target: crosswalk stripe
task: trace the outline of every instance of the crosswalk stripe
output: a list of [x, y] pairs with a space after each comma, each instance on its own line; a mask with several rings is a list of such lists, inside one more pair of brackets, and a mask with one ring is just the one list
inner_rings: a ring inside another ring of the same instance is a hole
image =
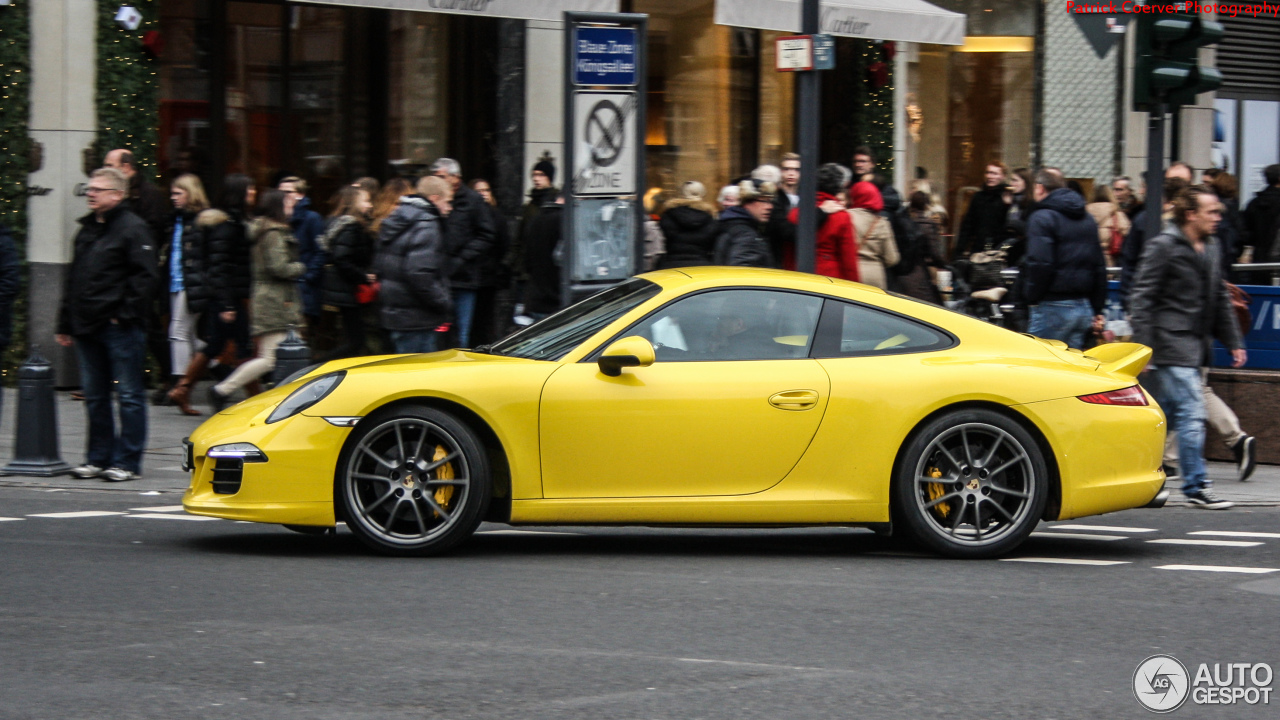
[[1078, 524], [1066, 524], [1062, 525], [1056, 525], [1044, 526], [1043, 529], [1048, 530], [1079, 530], [1101, 532], [1132, 533], [1144, 533], [1155, 532], [1158, 530], [1151, 528], [1125, 527]]
[[131, 508], [129, 512], [173, 513], [180, 513], [186, 511], [182, 505], [171, 505], [169, 506], [154, 506]]
[[1261, 542], [1241, 541], [1219, 540], [1206, 540], [1170, 538], [1149, 540], [1146, 543], [1157, 544], [1184, 545], [1222, 547], [1255, 547], [1265, 544]]
[[125, 515], [121, 512], [103, 511], [77, 511], [75, 512], [68, 512], [37, 514], [31, 514], [26, 517], [32, 517], [62, 519], [113, 516]]
[[211, 521], [218, 520], [218, 518], [201, 516], [187, 515], [176, 515], [157, 513], [145, 513], [141, 514], [126, 515], [127, 518], [135, 518], [158, 519], [188, 521]]
[[1249, 538], [1280, 538], [1280, 533], [1258, 532], [1230, 531], [1193, 531], [1188, 533], [1189, 535], [1200, 536], [1234, 537]]
[[1233, 566], [1184, 565], [1178, 564], [1171, 565], [1155, 566], [1155, 569], [1210, 572], [1229, 573], [1256, 574], [1264, 574], [1276, 572], [1280, 572], [1280, 568], [1239, 567]]
[[1000, 561], [1013, 562], [1035, 563], [1052, 564], [1073, 565], [1094, 566], [1108, 566], [1130, 564], [1130, 561], [1115, 561], [1069, 558], [1024, 557], [1018, 558], [1004, 558]]
[[0, 522], [13, 521], [18, 521], [26, 519], [24, 518], [4, 517], [0, 517]]
[[1080, 533], [1069, 533], [1047, 532], [1037, 531], [1030, 534], [1031, 537], [1046, 538], [1055, 538], [1078, 539], [1102, 541], [1113, 541], [1129, 539], [1125, 536], [1084, 534]]

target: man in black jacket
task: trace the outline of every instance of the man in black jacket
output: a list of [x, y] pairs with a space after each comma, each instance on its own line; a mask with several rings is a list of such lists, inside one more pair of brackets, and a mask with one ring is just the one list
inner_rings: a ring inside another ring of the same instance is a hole
[[544, 203], [538, 215], [533, 219], [528, 228], [523, 260], [527, 279], [525, 312], [535, 321], [540, 320], [562, 308], [560, 264], [555, 256], [562, 237], [563, 197], [557, 192], [544, 196]]
[[1211, 339], [1216, 338], [1232, 351], [1232, 367], [1242, 367], [1248, 358], [1223, 279], [1220, 254], [1213, 236], [1222, 214], [1222, 205], [1211, 190], [1197, 186], [1184, 189], [1173, 201], [1173, 220], [1161, 234], [1147, 241], [1129, 300], [1135, 342], [1150, 346], [1154, 355], [1143, 377], [1143, 385], [1148, 388], [1167, 414], [1171, 430], [1177, 432], [1183, 493], [1191, 504], [1210, 509], [1226, 509], [1233, 504], [1215, 497], [1206, 473], [1203, 456], [1206, 414], [1201, 369], [1207, 366], [1211, 356]]
[[1099, 243], [1096, 223], [1086, 211], [1082, 196], [1067, 188], [1062, 172], [1056, 168], [1044, 168], [1036, 175], [1033, 194], [1037, 202], [1028, 223], [1028, 247], [1023, 262], [1023, 293], [1030, 306], [1029, 331], [1031, 335], [1060, 340], [1080, 350], [1091, 327], [1101, 327], [1107, 294], [1106, 263]]
[[966, 257], [973, 253], [1000, 249], [1006, 234], [1005, 228], [1010, 205], [1004, 199], [1008, 169], [1002, 162], [996, 161], [986, 165], [983, 188], [971, 198], [967, 209], [962, 219], [954, 252], [956, 258]]
[[739, 184], [739, 205], [725, 209], [719, 218], [720, 233], [716, 243], [714, 258], [715, 264], [729, 266], [776, 267], [768, 242], [763, 235], [763, 229], [769, 221], [773, 208], [772, 199], [776, 191], [772, 183], [748, 180]]
[[[1120, 294], [1122, 302], [1127, 309], [1128, 297], [1139, 262], [1143, 255], [1146, 236], [1146, 212], [1144, 208], [1134, 217], [1130, 231], [1122, 246], [1121, 259]], [[1163, 207], [1167, 210], [1174, 197], [1191, 184], [1192, 178], [1192, 169], [1185, 162], [1175, 161], [1165, 172], [1162, 190]]]
[[453, 189], [452, 210], [448, 217], [446, 239], [451, 270], [449, 277], [453, 295], [455, 336], [460, 347], [469, 347], [476, 303], [479, 288], [492, 278], [500, 258], [495, 250], [495, 231], [492, 218], [481, 196], [462, 182], [460, 164], [451, 158], [439, 158], [431, 167], [432, 175], [445, 180]]
[[1277, 234], [1280, 230], [1280, 163], [1266, 166], [1264, 176], [1267, 186], [1250, 201], [1244, 212], [1244, 220], [1247, 232], [1245, 243], [1254, 246], [1253, 262], [1260, 263], [1274, 262], [1279, 248], [1276, 247]]
[[[76, 346], [89, 425], [86, 463], [72, 471], [79, 478], [103, 477], [112, 482], [138, 479], [147, 430], [143, 363], [145, 355], [146, 325], [159, 276], [154, 239], [144, 221], [121, 205], [128, 190], [128, 181], [117, 169], [102, 168], [92, 173], [87, 191], [90, 214], [80, 219], [81, 228], [75, 239], [74, 257], [68, 271], [60, 310], [57, 340], [62, 346]], [[120, 433], [116, 434], [112, 401], [113, 388], [119, 399]]]
[[426, 176], [419, 181], [416, 194], [402, 197], [394, 211], [381, 225], [375, 251], [374, 267], [380, 282], [381, 321], [398, 353], [423, 353], [436, 351], [436, 329], [449, 320], [452, 309], [447, 268], [448, 262], [443, 229], [445, 219], [451, 212], [451, 191], [447, 183], [438, 177]]

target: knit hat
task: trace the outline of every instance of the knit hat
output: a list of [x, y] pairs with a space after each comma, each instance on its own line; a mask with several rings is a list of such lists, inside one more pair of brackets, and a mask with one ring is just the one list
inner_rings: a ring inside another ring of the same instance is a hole
[[742, 205], [762, 199], [767, 199], [771, 201], [776, 193], [776, 186], [771, 182], [756, 180], [744, 180], [739, 185], [739, 200]]
[[687, 181], [681, 188], [681, 197], [688, 200], [694, 200], [699, 201], [704, 199], [705, 195], [705, 186], [701, 183], [697, 181]]
[[548, 180], [553, 183], [555, 178], [555, 168], [551, 161], [544, 159], [537, 162], [532, 168], [532, 172], [540, 172], [547, 176]]
[[849, 206], [853, 208], [862, 208], [874, 212], [880, 212], [884, 208], [882, 196], [879, 190], [872, 182], [861, 181], [849, 186]]

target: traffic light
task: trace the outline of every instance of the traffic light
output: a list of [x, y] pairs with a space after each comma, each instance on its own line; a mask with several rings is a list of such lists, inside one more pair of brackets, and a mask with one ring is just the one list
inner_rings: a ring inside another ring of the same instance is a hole
[[1194, 103], [1197, 94], [1215, 90], [1222, 85], [1222, 76], [1218, 69], [1200, 66], [1198, 62], [1198, 52], [1201, 47], [1218, 43], [1226, 32], [1219, 22], [1205, 20], [1197, 14], [1183, 11], [1138, 15], [1136, 26], [1136, 59], [1134, 75], [1134, 108], [1141, 111], [1150, 110], [1155, 103], [1163, 101], [1169, 107]]

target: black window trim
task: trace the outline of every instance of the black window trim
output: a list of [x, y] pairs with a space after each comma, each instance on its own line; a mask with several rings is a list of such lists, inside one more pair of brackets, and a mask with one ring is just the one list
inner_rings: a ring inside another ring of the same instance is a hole
[[[846, 299], [823, 296], [826, 301], [821, 313], [810, 350], [810, 357], [814, 359], [840, 359], [866, 357], [879, 357], [937, 352], [955, 348], [959, 343], [959, 338], [949, 331], [914, 317], [878, 306]], [[838, 350], [843, 328], [842, 305], [850, 305], [876, 313], [887, 315], [932, 331], [942, 337], [948, 342], [921, 348], [912, 348], [899, 350], [842, 352]], [[833, 353], [827, 348], [836, 348]]]

